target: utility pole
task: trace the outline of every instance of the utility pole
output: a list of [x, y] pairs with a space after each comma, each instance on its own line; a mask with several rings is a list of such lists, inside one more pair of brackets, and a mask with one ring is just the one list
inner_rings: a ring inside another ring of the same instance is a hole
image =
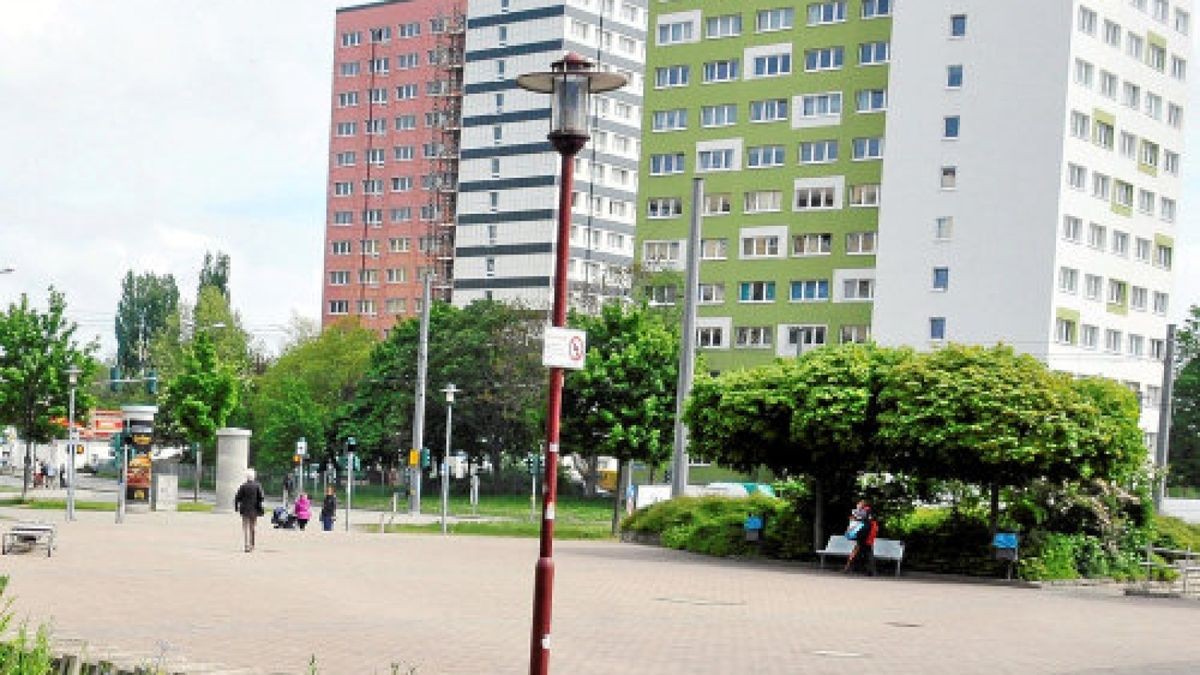
[[691, 210], [691, 220], [687, 250], [686, 281], [684, 287], [684, 313], [677, 389], [674, 434], [674, 449], [672, 465], [672, 487], [671, 494], [673, 498], [684, 496], [688, 482], [687, 429], [682, 419], [694, 377], [697, 302], [698, 298], [701, 216], [704, 197], [704, 179], [694, 177]]
[[1155, 465], [1159, 472], [1154, 485], [1154, 502], [1156, 511], [1160, 511], [1165, 494], [1165, 472], [1169, 458], [1169, 438], [1171, 427], [1171, 421], [1174, 375], [1174, 356], [1176, 345], [1176, 324], [1168, 324], [1167, 329], [1159, 407], [1159, 419], [1157, 436]]
[[[413, 421], [413, 449], [420, 453], [424, 447], [425, 397], [428, 363], [428, 348], [432, 275], [427, 273], [424, 280], [422, 307], [419, 337], [417, 372]], [[411, 515], [419, 515], [421, 508], [421, 468], [419, 460], [416, 465], [409, 465], [410, 485], [409, 498], [409, 510]]]

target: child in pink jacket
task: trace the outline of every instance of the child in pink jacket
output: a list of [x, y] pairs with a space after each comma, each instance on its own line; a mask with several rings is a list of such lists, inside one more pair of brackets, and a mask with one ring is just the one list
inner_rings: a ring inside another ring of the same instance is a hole
[[304, 530], [311, 517], [311, 502], [307, 494], [302, 491], [295, 502], [295, 514], [300, 530]]

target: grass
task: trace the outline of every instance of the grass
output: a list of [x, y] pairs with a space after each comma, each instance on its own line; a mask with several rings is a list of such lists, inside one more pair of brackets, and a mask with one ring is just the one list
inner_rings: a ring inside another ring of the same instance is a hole
[[[18, 497], [0, 499], [0, 506], [21, 506], [35, 510], [66, 510], [66, 499], [27, 499], [23, 500]], [[116, 504], [112, 502], [101, 502], [76, 500], [75, 505], [76, 510], [85, 511], [100, 511], [115, 512]]]
[[[483, 495], [477, 508], [473, 513], [466, 497], [451, 496], [448, 512], [451, 516], [465, 518], [473, 515], [494, 520], [462, 521], [448, 526], [448, 532], [456, 534], [488, 536], [537, 538], [540, 532], [540, 500], [535, 511], [535, 518], [531, 519], [530, 503], [528, 495]], [[556, 508], [555, 539], [611, 539], [612, 502], [609, 497], [591, 498], [560, 496]], [[385, 528], [386, 532], [441, 534], [440, 522], [427, 525], [394, 524]], [[422, 499], [423, 514], [439, 514], [440, 501], [435, 497]], [[361, 529], [370, 532], [378, 532], [378, 525], [363, 525]], [[357, 494], [354, 501], [355, 509], [361, 506]], [[386, 504], [390, 508], [390, 497]]]
[[[448, 524], [447, 531], [452, 534], [486, 536], [528, 538], [537, 538], [540, 533], [540, 524], [536, 522], [522, 521], [467, 521]], [[610, 523], [597, 524], [575, 523], [556, 523], [554, 533], [555, 540], [599, 540], [612, 538]], [[384, 527], [387, 533], [441, 534], [440, 522], [426, 525], [393, 525]], [[367, 532], [378, 531], [377, 526], [361, 526]]]
[[197, 503], [189, 501], [181, 501], [177, 503], [177, 511], [182, 512], [213, 512], [213, 505], [205, 502], [201, 502]]
[[1200, 487], [1192, 486], [1172, 486], [1167, 488], [1167, 496], [1170, 498], [1193, 499], [1200, 498]]

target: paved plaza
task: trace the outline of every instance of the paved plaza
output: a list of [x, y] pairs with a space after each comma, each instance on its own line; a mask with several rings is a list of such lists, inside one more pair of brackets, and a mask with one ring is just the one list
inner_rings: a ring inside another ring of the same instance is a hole
[[[160, 653], [268, 673], [303, 673], [313, 655], [322, 674], [390, 673], [393, 662], [421, 673], [526, 673], [536, 540], [280, 530], [261, 520], [258, 550], [242, 552], [238, 516], [206, 513], [131, 514], [118, 526], [111, 513], [81, 512], [75, 523], [62, 523], [62, 512], [4, 508], [0, 518], [60, 522], [60, 547], [52, 558], [33, 552], [0, 557], [18, 615], [52, 623], [57, 636], [82, 638], [97, 646], [153, 656]], [[906, 578], [851, 578], [798, 566], [713, 559], [653, 547], [605, 542], [558, 542], [551, 669], [559, 673], [1200, 673], [1200, 602], [1125, 597], [1115, 590], [1048, 590]]]

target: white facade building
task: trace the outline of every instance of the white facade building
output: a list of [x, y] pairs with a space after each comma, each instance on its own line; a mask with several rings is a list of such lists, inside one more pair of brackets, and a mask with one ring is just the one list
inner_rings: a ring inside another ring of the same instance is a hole
[[545, 139], [549, 128], [549, 96], [520, 90], [515, 77], [528, 72], [546, 71], [567, 52], [577, 52], [607, 70], [617, 71], [631, 78], [626, 88], [593, 98], [595, 125], [590, 143], [577, 155], [570, 267], [573, 300], [578, 301], [625, 293], [633, 255], [646, 15], [645, 0], [573, 0], [569, 3], [543, 0], [484, 0], [469, 2], [454, 272], [453, 302], [460, 307], [483, 297], [541, 308], [550, 306], [558, 194], [559, 156]]
[[1000, 3], [977, 0], [904, 2], [894, 15], [882, 203], [873, 332], [880, 343], [933, 348], [945, 342], [1011, 345], [1066, 373], [1108, 376], [1138, 390], [1144, 404], [1142, 424], [1152, 445], [1157, 424], [1163, 349], [1172, 285], [1172, 254], [1182, 187], [1179, 178], [1192, 29], [1190, 0], [1016, 0]]

